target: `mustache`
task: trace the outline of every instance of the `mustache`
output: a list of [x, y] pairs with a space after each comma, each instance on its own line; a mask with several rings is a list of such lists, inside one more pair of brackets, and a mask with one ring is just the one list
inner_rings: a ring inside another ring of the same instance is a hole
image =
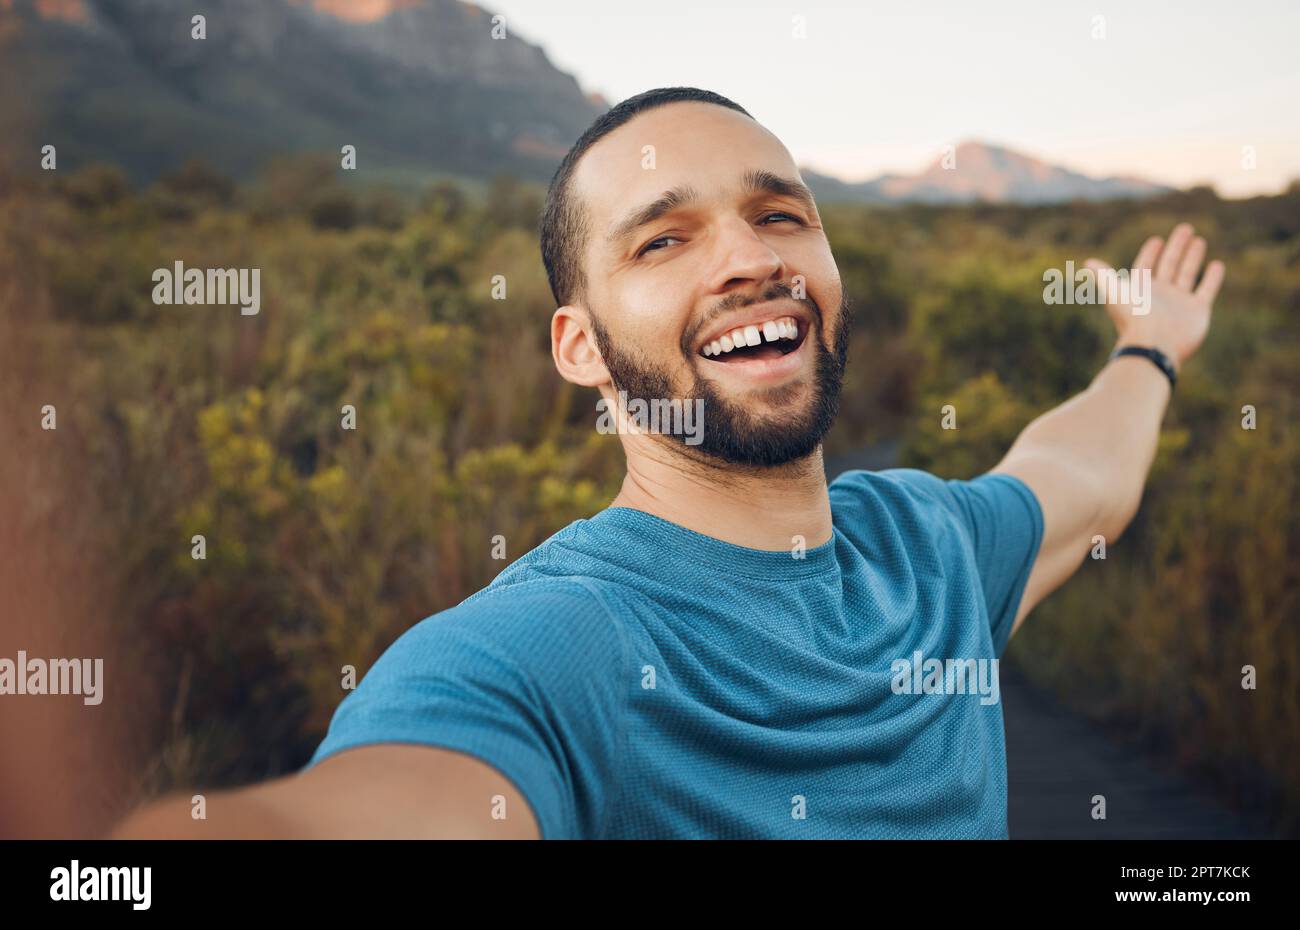
[[[734, 310], [752, 305], [774, 301], [783, 298], [793, 299], [793, 289], [783, 282], [774, 282], [758, 296], [750, 298], [740, 293], [734, 293], [725, 297], [696, 323], [685, 331], [680, 341], [680, 347], [683, 355], [690, 359], [693, 354], [692, 347], [699, 332], [722, 316]], [[823, 316], [820, 307], [812, 296], [806, 293], [801, 300], [809, 305], [813, 311], [814, 323], [820, 337], [822, 331]]]

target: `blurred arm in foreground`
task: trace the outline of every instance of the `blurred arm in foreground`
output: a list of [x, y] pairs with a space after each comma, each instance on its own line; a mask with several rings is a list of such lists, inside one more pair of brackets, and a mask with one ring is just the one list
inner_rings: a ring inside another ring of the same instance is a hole
[[[341, 838], [400, 839], [538, 839], [539, 831], [530, 809], [509, 781], [489, 765], [464, 754], [432, 747], [389, 743], [360, 747], [340, 752], [305, 771], [240, 789], [210, 793], [205, 797], [206, 819], [194, 819], [191, 795], [171, 795], [139, 809], [112, 832], [109, 839], [316, 839]], [[491, 816], [494, 809], [505, 814], [500, 820]]]

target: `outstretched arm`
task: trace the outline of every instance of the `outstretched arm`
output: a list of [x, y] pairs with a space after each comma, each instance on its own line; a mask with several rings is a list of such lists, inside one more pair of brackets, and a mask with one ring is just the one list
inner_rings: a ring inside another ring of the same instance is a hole
[[107, 838], [111, 839], [539, 839], [539, 827], [530, 806], [514, 785], [497, 770], [473, 756], [431, 746], [381, 743], [341, 751], [304, 771], [255, 785], [208, 794], [205, 820], [192, 819], [189, 792], [170, 795], [133, 812]]
[[[1110, 542], [1120, 535], [1137, 512], [1171, 390], [1165, 375], [1145, 357], [1124, 356], [1108, 362], [1086, 390], [1029, 423], [994, 470], [1021, 478], [1035, 494], [1043, 511], [1044, 535], [1012, 628], [1013, 635], [1033, 607], [1077, 570], [1098, 534]], [[1117, 346], [1151, 346], [1163, 351], [1177, 369], [1197, 351], [1208, 329], [1212, 305], [1226, 271], [1222, 261], [1210, 262], [1198, 286], [1197, 277], [1206, 253], [1206, 242], [1186, 223], [1176, 226], [1167, 241], [1152, 236], [1141, 247], [1130, 275], [1150, 271], [1149, 307], [1117, 302], [1113, 293], [1105, 306], [1118, 331]], [[1114, 273], [1099, 261], [1089, 259], [1088, 266], [1096, 274]]]

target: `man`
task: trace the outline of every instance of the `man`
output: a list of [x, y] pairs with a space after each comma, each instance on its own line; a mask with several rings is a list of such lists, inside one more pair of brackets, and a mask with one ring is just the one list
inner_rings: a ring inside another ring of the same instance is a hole
[[820, 443], [835, 414], [849, 328], [848, 304], [814, 203], [785, 147], [735, 103], [705, 91], [672, 87], [630, 98], [597, 120], [566, 157], [552, 182], [542, 225], [542, 251], [558, 307], [551, 321], [553, 358], [562, 377], [598, 389], [608, 410], [632, 409], [624, 398], [703, 405], [702, 430], [689, 436], [684, 416], [650, 431], [621, 418], [628, 473], [610, 508], [564, 528], [463, 603], [417, 624], [394, 643], [340, 706], [316, 755], [300, 774], [208, 798], [208, 821], [191, 821], [187, 797], [146, 808], [115, 835], [634, 838], [1006, 837], [1005, 752], [995, 662], [1026, 615], [1079, 566], [1095, 535], [1117, 538], [1138, 506], [1176, 370], [1201, 344], [1225, 269], [1214, 261], [1196, 286], [1207, 246], [1186, 224], [1143, 245], [1134, 265], [1154, 278], [1144, 310], [1109, 303], [1120, 346], [1146, 352], [1113, 357], [1085, 392], [1030, 423], [994, 471], [969, 481], [945, 481], [919, 471], [850, 472], [826, 486]]

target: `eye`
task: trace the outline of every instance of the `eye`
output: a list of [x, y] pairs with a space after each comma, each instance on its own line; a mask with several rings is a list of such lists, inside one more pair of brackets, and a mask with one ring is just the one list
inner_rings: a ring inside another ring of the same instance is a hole
[[775, 217], [780, 217], [800, 225], [802, 221], [790, 214], [781, 212], [773, 212], [764, 215], [760, 220], [760, 223], [766, 224], [766, 221]]
[[656, 243], [661, 243], [670, 240], [677, 241], [675, 236], [662, 236], [648, 242], [637, 252], [635, 257], [639, 258], [648, 252], [658, 250], [663, 246], [656, 246]]

